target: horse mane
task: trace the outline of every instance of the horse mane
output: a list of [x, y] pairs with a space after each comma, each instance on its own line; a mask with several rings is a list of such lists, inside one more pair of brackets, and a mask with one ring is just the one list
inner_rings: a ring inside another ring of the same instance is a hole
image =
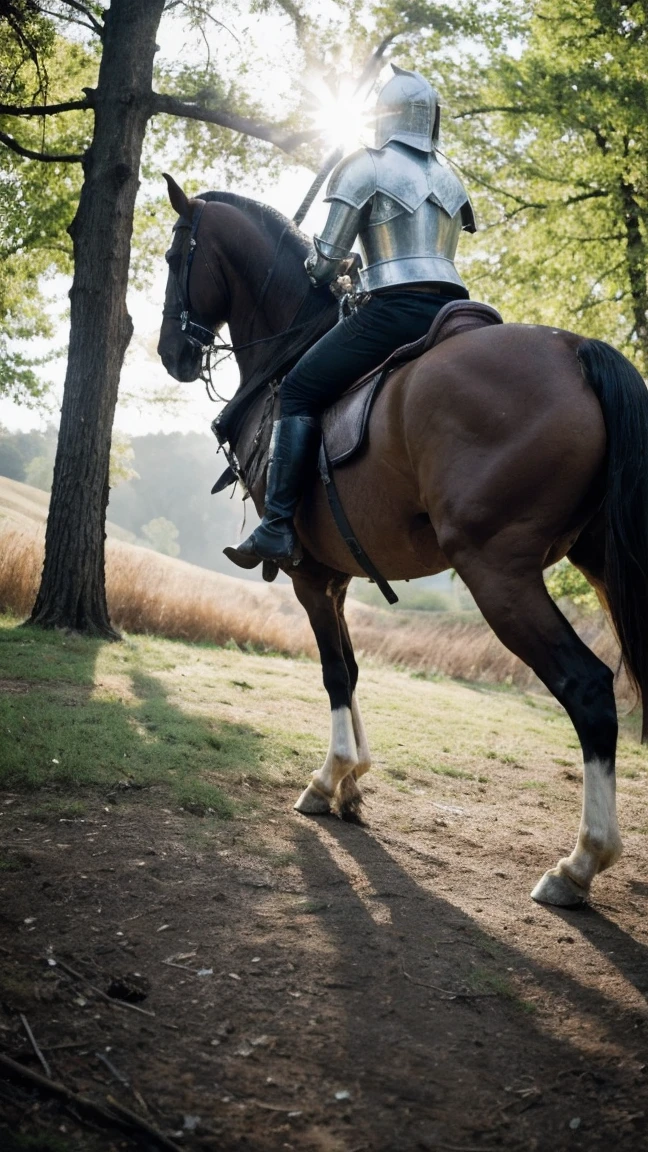
[[[238, 437], [249, 408], [269, 383], [284, 376], [311, 345], [333, 326], [337, 319], [338, 305], [328, 288], [314, 288], [305, 280], [305, 291], [291, 328], [283, 338], [260, 344], [235, 395], [226, 405], [218, 418], [219, 430], [233, 446]], [[311, 240], [290, 220], [274, 208], [239, 194], [223, 191], [211, 191], [200, 194], [199, 199], [231, 205], [253, 220], [259, 229], [269, 240], [277, 254], [268, 290], [270, 294], [280, 296], [288, 291], [294, 291], [296, 272], [303, 272], [303, 263], [312, 246]]]

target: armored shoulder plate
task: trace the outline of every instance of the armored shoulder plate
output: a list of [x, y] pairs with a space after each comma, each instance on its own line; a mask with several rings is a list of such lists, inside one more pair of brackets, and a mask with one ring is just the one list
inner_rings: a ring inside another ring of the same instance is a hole
[[427, 200], [439, 206], [452, 218], [461, 210], [463, 229], [475, 231], [474, 215], [465, 189], [459, 178], [448, 168], [439, 163], [434, 153], [424, 154], [394, 141], [379, 150], [363, 148], [341, 161], [332, 174], [327, 191], [326, 201], [340, 201], [359, 209], [373, 197], [371, 224], [382, 223], [396, 216], [402, 211], [413, 213]]
[[340, 161], [333, 171], [327, 187], [326, 201], [340, 201], [358, 209], [363, 207], [376, 191], [376, 174], [372, 151], [362, 148]]

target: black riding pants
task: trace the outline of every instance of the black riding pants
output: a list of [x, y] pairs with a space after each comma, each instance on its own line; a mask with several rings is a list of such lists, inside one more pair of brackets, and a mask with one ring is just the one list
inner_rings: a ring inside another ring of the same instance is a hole
[[450, 301], [464, 295], [460, 290], [454, 295], [429, 292], [390, 290], [389, 292], [373, 295], [353, 313], [339, 322], [309, 349], [282, 381], [280, 392], [280, 413], [282, 417], [302, 415], [316, 417], [332, 404], [355, 381], [378, 366], [396, 349], [425, 335], [440, 308]]

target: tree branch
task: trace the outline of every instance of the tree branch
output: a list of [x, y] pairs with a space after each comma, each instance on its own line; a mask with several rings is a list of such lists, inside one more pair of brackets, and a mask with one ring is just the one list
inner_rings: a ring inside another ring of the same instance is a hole
[[466, 110], [451, 117], [453, 121], [461, 120], [472, 116], [497, 112], [513, 113], [518, 114], [528, 113], [535, 110], [531, 107], [518, 105], [514, 106], [506, 105], [487, 106], [474, 108]]
[[95, 31], [94, 27], [86, 21], [74, 16], [62, 14], [43, 7], [38, 10], [43, 14], [48, 15], [56, 19], [60, 19], [66, 23], [76, 25], [87, 29], [92, 32]]
[[74, 110], [87, 110], [93, 106], [87, 99], [82, 101], [71, 101], [53, 105], [14, 106], [10, 105], [0, 104], [0, 115], [29, 116], [47, 116]]
[[81, 13], [86, 17], [92, 26], [93, 30], [101, 37], [103, 37], [104, 29], [100, 21], [94, 15], [91, 10], [78, 0], [61, 0], [61, 2]]
[[152, 100], [152, 114], [163, 113], [213, 124], [269, 142], [288, 154], [292, 154], [303, 144], [318, 138], [322, 134], [320, 129], [313, 129], [287, 134], [281, 127], [256, 121], [224, 109], [214, 109], [165, 94], [154, 93]]
[[22, 157], [46, 162], [75, 163], [83, 162], [84, 154], [53, 154], [38, 152], [23, 147], [10, 136], [0, 130], [0, 142]]

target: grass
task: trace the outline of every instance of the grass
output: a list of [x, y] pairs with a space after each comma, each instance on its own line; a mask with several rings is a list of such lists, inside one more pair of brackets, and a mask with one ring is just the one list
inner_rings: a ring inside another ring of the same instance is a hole
[[[16, 625], [14, 618], [0, 618], [0, 785], [13, 803], [0, 811], [42, 824], [82, 819], [94, 794], [106, 808], [140, 799], [182, 810], [193, 828], [199, 816], [206, 835], [213, 824], [239, 812], [253, 821], [268, 818], [277, 788], [288, 788], [295, 798], [325, 757], [329, 736], [329, 710], [319, 665], [313, 661], [244, 653], [238, 648], [190, 643], [147, 636], [128, 636], [119, 645]], [[531, 726], [525, 697], [515, 690], [474, 689], [447, 679], [428, 681], [364, 660], [359, 691], [377, 772], [392, 785], [394, 800], [423, 786], [437, 805], [495, 815], [524, 764], [517, 790], [524, 811], [574, 797], [574, 786], [561, 766], [574, 733], [566, 714], [541, 697]], [[648, 753], [638, 745], [624, 720], [618, 765], [620, 803], [633, 806], [627, 824], [644, 829], [648, 815], [641, 810], [642, 778], [648, 766]], [[4, 858], [0, 866], [5, 871], [16, 863]]]
[[[235, 782], [243, 773], [260, 779], [266, 777], [268, 752], [263, 732], [246, 722], [213, 717], [207, 709], [192, 710], [190, 701], [209, 689], [201, 677], [200, 693], [193, 682], [193, 669], [202, 666], [202, 652], [181, 644], [179, 659], [168, 659], [174, 643], [140, 638], [117, 646], [17, 626], [6, 618], [0, 627], [0, 680], [24, 691], [0, 692], [0, 783], [6, 789], [71, 793], [84, 788], [167, 787], [175, 804], [197, 814], [211, 811], [224, 818], [232, 814], [235, 805], [223, 788], [222, 777]], [[35, 820], [72, 819], [82, 814], [82, 802], [54, 797], [32, 807], [31, 816]], [[286, 754], [280, 740], [271, 744], [270, 756]], [[179, 683], [170, 693], [164, 678], [177, 675]]]
[[469, 984], [472, 991], [478, 995], [492, 995], [507, 1000], [513, 1005], [525, 1012], [532, 1013], [536, 1011], [536, 1005], [520, 996], [512, 982], [500, 974], [484, 968], [475, 968], [471, 974]]

